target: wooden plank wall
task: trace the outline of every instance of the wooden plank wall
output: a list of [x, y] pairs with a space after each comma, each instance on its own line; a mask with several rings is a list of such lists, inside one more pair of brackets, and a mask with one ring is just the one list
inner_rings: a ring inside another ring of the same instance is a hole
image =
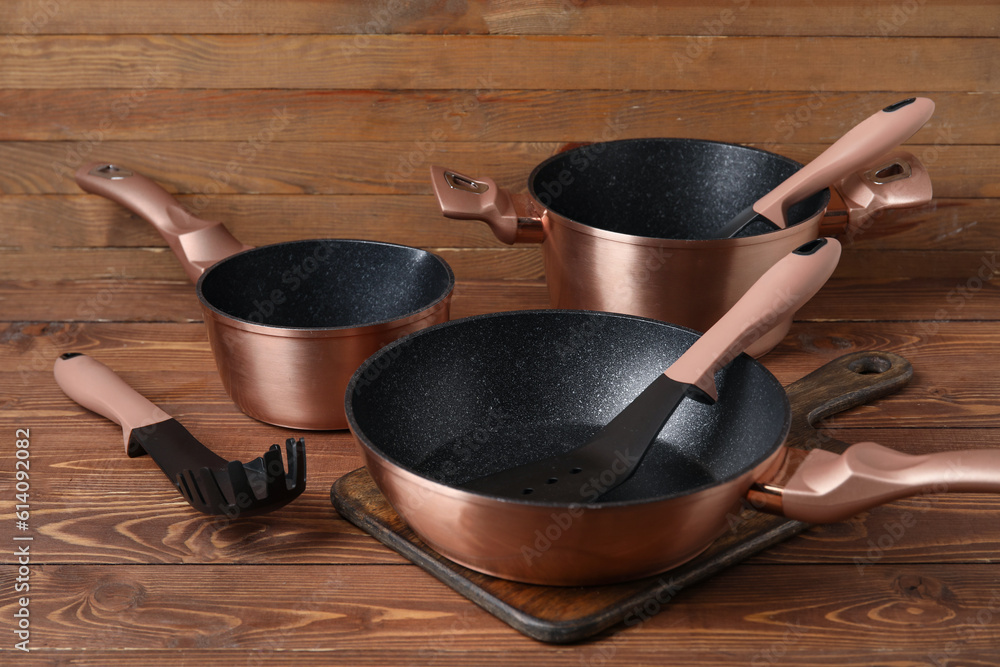
[[[127, 646], [133, 659], [157, 663], [172, 646], [171, 626], [207, 638], [187, 657], [217, 660], [227, 641], [261, 650], [300, 649], [318, 665], [339, 659], [390, 663], [416, 641], [441, 664], [471, 664], [459, 652], [496, 642], [478, 664], [534, 663], [538, 650], [334, 516], [324, 493], [334, 479], [360, 464], [346, 436], [318, 454], [314, 492], [274, 522], [209, 531], [192, 518], [154, 469], [140, 473], [91, 435], [78, 441], [95, 449], [72, 451], [82, 414], [53, 389], [50, 367], [57, 352], [89, 349], [211, 442], [237, 433], [254, 443], [284, 437], [282, 430], [247, 422], [219, 389], [191, 284], [154, 231], [110, 202], [81, 194], [70, 175], [83, 160], [119, 161], [159, 181], [202, 217], [220, 220], [249, 245], [327, 236], [380, 239], [434, 249], [453, 266], [459, 281], [452, 315], [547, 305], [539, 248], [502, 246], [481, 223], [444, 220], [432, 197], [426, 167], [436, 162], [522, 190], [531, 167], [566, 143], [646, 136], [692, 137], [752, 144], [806, 161], [874, 110], [908, 95], [927, 95], [937, 102], [937, 114], [908, 144], [930, 169], [936, 197], [930, 206], [886, 218], [851, 244], [823, 300], [802, 310], [799, 338], [777, 375], [789, 383], [844, 347], [881, 346], [936, 368], [931, 385], [835, 424], [895, 446], [908, 444], [908, 429], [963, 428], [950, 447], [997, 440], [994, 402], [1000, 383], [989, 368], [962, 368], [972, 352], [989, 353], [997, 343], [997, 250], [1000, 246], [1000, 10], [992, 0], [869, 2], [865, 0], [733, 0], [592, 2], [580, 0], [355, 1], [147, 0], [12, 0], [0, 10], [0, 352], [4, 426], [46, 426], [51, 447], [35, 451], [47, 474], [37, 490], [49, 502], [38, 550], [48, 558], [37, 577], [51, 635], [40, 646], [88, 648], [99, 665], [122, 659], [100, 649]], [[719, 578], [680, 603], [684, 626], [666, 618], [624, 641], [547, 654], [563, 664], [597, 664], [607, 650], [654, 660], [666, 642], [688, 657], [706, 652], [696, 632], [719, 607], [735, 605], [733, 634], [712, 647], [717, 656], [744, 656], [748, 634], [777, 646], [789, 625], [779, 613], [762, 631], [754, 603], [761, 586], [776, 593], [770, 608], [804, 608], [857, 584], [852, 557], [865, 552], [867, 535], [847, 525], [780, 548], [744, 570], [753, 576]], [[935, 558], [929, 572], [972, 598], [996, 588], [995, 573], [966, 564], [995, 558], [997, 535], [981, 532], [963, 544], [940, 544], [935, 533], [981, 505], [949, 499], [933, 506], [904, 549], [886, 555], [884, 563]], [[796, 656], [819, 656], [836, 635], [842, 650], [829, 664], [868, 664], [866, 648], [853, 649], [855, 623], [879, 623], [888, 649], [902, 649], [915, 637], [891, 634], [906, 620], [880, 616], [881, 597], [850, 592], [838, 610], [813, 609], [814, 632], [795, 641]], [[272, 583], [267, 614], [243, 576], [221, 563], [288, 564], [288, 577], [317, 578], [315, 595], [304, 601]], [[839, 569], [800, 572], [799, 584], [789, 588], [770, 564], [811, 562], [839, 563]], [[948, 644], [960, 631], [957, 620], [919, 638], [927, 652]], [[149, 482], [138, 495], [123, 493], [114, 476], [125, 470]], [[245, 622], [200, 609], [227, 595]], [[965, 647], [985, 655], [996, 636], [979, 632]], [[867, 520], [874, 530], [891, 515], [876, 509]], [[397, 601], [398, 609], [369, 606], [372, 599]], [[182, 589], [188, 596], [171, 608], [168, 595]], [[881, 569], [879, 586], [898, 585]]]

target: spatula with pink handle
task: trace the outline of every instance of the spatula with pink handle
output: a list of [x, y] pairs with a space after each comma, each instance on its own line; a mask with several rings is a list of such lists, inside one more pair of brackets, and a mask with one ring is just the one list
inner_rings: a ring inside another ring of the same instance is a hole
[[[645, 453], [682, 400], [686, 397], [713, 404], [718, 398], [714, 375], [753, 342], [782, 320], [782, 315], [793, 312], [810, 299], [825, 283], [839, 262], [841, 247], [835, 239], [819, 238], [802, 245], [770, 268], [718, 322], [702, 335], [667, 369], [661, 374], [612, 420], [584, 444], [565, 453], [478, 478], [463, 485], [466, 489], [494, 495], [560, 502], [580, 502], [579, 484], [572, 481], [599, 476], [605, 493], [627, 480], [639, 465]], [[614, 473], [613, 483], [605, 484], [608, 470]]]
[[935, 105], [929, 98], [915, 97], [906, 99], [886, 107], [858, 124], [818, 156], [756, 202], [739, 213], [714, 234], [714, 238], [729, 238], [737, 235], [752, 223], [762, 221], [782, 230], [787, 226], [786, 215], [790, 206], [828, 187], [882, 156], [910, 137], [932, 117]]

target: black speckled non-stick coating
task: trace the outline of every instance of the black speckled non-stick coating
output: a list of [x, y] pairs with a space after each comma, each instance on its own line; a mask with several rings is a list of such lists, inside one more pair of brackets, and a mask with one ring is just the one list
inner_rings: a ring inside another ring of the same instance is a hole
[[413, 247], [370, 241], [334, 239], [285, 242], [256, 248], [229, 257], [212, 266], [198, 281], [198, 293], [209, 307], [231, 318], [275, 327], [332, 329], [357, 327], [399, 319], [426, 309], [447, 296], [454, 283], [453, 273], [446, 263], [434, 254]]
[[[347, 390], [346, 412], [353, 431], [371, 449], [394, 464], [428, 478], [452, 485], [571, 449], [600, 429], [697, 338], [691, 330], [648, 319], [598, 312], [552, 310], [502, 313], [458, 320], [417, 332], [382, 349], [357, 370]], [[602, 498], [602, 502], [644, 500], [686, 493], [734, 478], [763, 460], [784, 442], [789, 425], [789, 408], [784, 389], [762, 365], [743, 354], [718, 374], [719, 400], [713, 407], [685, 399], [676, 411], [632, 479]]]
[[[714, 239], [714, 233], [735, 215], [778, 185], [801, 167], [800, 163], [766, 151], [732, 144], [690, 139], [626, 139], [583, 146], [555, 155], [536, 167], [529, 179], [529, 191], [543, 205], [564, 217], [587, 226], [634, 236], [670, 239]], [[829, 201], [829, 190], [824, 190], [793, 206], [788, 215], [789, 226], [810, 218], [825, 208]], [[776, 229], [766, 223], [754, 223], [739, 235], [744, 236], [766, 233]]]

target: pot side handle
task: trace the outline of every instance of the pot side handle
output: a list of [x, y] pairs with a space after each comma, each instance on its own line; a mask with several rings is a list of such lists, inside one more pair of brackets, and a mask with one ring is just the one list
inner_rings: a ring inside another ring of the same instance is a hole
[[780, 493], [782, 514], [789, 518], [812, 523], [831, 523], [845, 520], [863, 511], [897, 499], [924, 494], [955, 492], [1000, 492], [1000, 450], [980, 449], [917, 455], [909, 455], [869, 441], [850, 446], [842, 455], [816, 448], [807, 455]]
[[485, 221], [499, 240], [508, 245], [518, 242], [540, 242], [544, 240], [543, 213], [529, 195], [511, 193], [489, 178], [475, 179], [439, 166], [430, 166], [432, 185], [443, 215], [453, 219]]
[[845, 240], [852, 241], [866, 231], [884, 215], [885, 211], [923, 206], [932, 201], [933, 189], [930, 177], [925, 167], [916, 156], [906, 151], [896, 150], [867, 165], [834, 185], [843, 201], [847, 216]]
[[235, 239], [221, 223], [203, 220], [189, 213], [168, 193], [153, 181], [127, 168], [107, 163], [91, 163], [80, 166], [75, 175], [75, 180], [84, 191], [110, 199], [147, 221], [159, 232], [181, 263], [190, 279], [195, 282], [205, 270], [223, 258], [251, 248]]
[[67, 396], [80, 405], [115, 422], [122, 427], [126, 452], [129, 457], [136, 457], [145, 453], [140, 446], [130, 446], [130, 437], [133, 430], [172, 419], [169, 415], [142, 396], [106, 365], [89, 356], [79, 353], [65, 353], [55, 361], [53, 371], [56, 382]]

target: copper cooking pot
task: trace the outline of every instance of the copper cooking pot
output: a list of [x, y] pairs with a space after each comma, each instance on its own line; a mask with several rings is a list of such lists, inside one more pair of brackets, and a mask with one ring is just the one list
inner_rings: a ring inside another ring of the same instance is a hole
[[253, 248], [238, 241], [219, 223], [193, 217], [170, 195], [150, 179], [120, 166], [94, 163], [79, 168], [75, 181], [86, 191], [114, 200], [153, 225], [168, 243], [196, 287], [215, 360], [227, 393], [243, 412], [260, 421], [297, 429], [345, 429], [347, 425], [342, 403], [346, 385], [361, 362], [388, 343], [406, 334], [448, 320], [455, 275], [445, 261], [435, 254], [409, 246], [361, 240], [329, 239], [293, 241]]
[[[831, 439], [824, 447], [844, 450], [842, 454], [816, 449], [809, 452], [784, 446], [791, 418], [787, 393], [762, 364], [743, 354], [715, 375], [719, 400], [711, 406], [688, 400], [680, 404], [631, 478], [600, 496], [603, 474], [581, 482], [581, 497], [598, 499], [577, 504], [531, 500], [516, 486], [506, 495], [491, 495], [462, 488], [468, 481], [563, 452], [587, 441], [699, 337], [696, 332], [655, 320], [601, 312], [550, 310], [500, 313], [461, 319], [420, 331], [386, 347], [361, 366], [348, 388], [345, 411], [372, 480], [399, 515], [428, 546], [461, 565], [498, 577], [546, 585], [595, 585], [651, 576], [692, 559], [729, 528], [728, 518], [745, 504], [811, 523], [840, 521], [877, 504], [926, 491], [1000, 491], [1000, 450], [977, 450], [910, 456], [869, 442], [849, 446]], [[863, 401], [899, 388], [911, 375], [908, 362], [888, 353], [862, 353], [835, 360], [815, 373], [812, 382]], [[816, 420], [845, 407], [839, 400], [808, 416]], [[366, 379], [369, 368], [382, 370]]]
[[[854, 234], [868, 226], [883, 210], [921, 205], [930, 201], [932, 190], [928, 174], [912, 154], [898, 150], [866, 164], [856, 173], [835, 184], [846, 208], [825, 218], [830, 197], [829, 189], [809, 197], [788, 209], [786, 229], [716, 240], [705, 236], [784, 181], [803, 165], [774, 153], [733, 144], [689, 139], [630, 139], [579, 146], [555, 155], [535, 167], [528, 180], [529, 194], [513, 194], [488, 178], [473, 178], [442, 167], [431, 167], [433, 187], [446, 218], [485, 220], [503, 243], [541, 243], [551, 307], [619, 312], [653, 318], [705, 331], [772, 265], [800, 245], [821, 235]], [[768, 351], [787, 334], [794, 313], [789, 313], [783, 322], [747, 351], [756, 357]]]

